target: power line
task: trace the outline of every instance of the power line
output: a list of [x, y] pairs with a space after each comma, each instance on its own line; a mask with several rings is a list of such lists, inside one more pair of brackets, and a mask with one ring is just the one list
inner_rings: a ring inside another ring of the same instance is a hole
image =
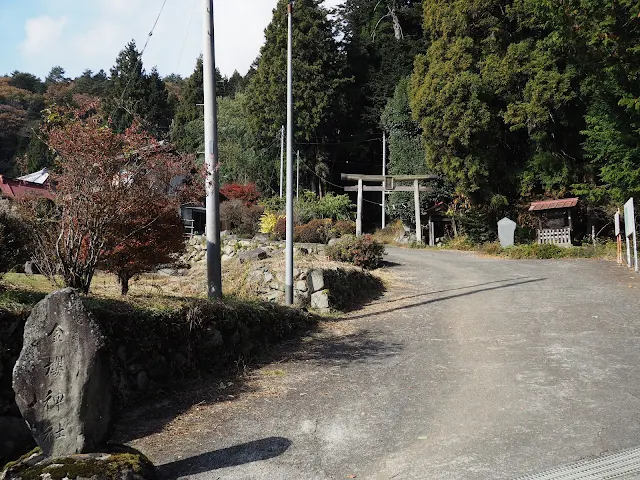
[[176, 69], [176, 74], [179, 70], [180, 66], [183, 55], [187, 40], [189, 35], [196, 6], [196, 0], [194, 0], [192, 9], [184, 40], [182, 45], [178, 62]]
[[295, 142], [296, 145], [332, 145], [353, 144], [366, 143], [370, 142], [381, 141], [381, 138], [373, 138], [369, 139], [354, 141], [331, 142]]
[[133, 78], [133, 75], [142, 62], [142, 57], [147, 47], [160, 18], [166, 4], [168, 0], [164, 0], [160, 10], [153, 25], [153, 26], [148, 35], [142, 50], [138, 56], [138, 58], [130, 73], [129, 79], [126, 84], [121, 95], [120, 100], [112, 112], [112, 116], [117, 108], [122, 108], [130, 114], [136, 116], [125, 107], [124, 106], [124, 97], [128, 88], [130, 85]]

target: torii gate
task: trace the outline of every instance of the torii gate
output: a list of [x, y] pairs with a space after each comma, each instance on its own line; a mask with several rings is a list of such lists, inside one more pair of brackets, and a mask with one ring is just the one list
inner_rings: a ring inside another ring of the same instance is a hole
[[[389, 192], [414, 192], [414, 197], [416, 228], [416, 238], [418, 243], [422, 243], [422, 234], [420, 212], [420, 200], [419, 196], [420, 192], [429, 192], [434, 190], [429, 186], [420, 186], [419, 182], [440, 179], [435, 175], [371, 175], [349, 174], [341, 174], [342, 180], [351, 181], [357, 181], [357, 186], [348, 186], [344, 187], [344, 192], [352, 192], [357, 191], [357, 207], [356, 236], [362, 235], [362, 214], [363, 192], [366, 191], [382, 192], [383, 195]], [[414, 185], [396, 185], [396, 182], [408, 182], [412, 181]], [[363, 185], [364, 182], [375, 182], [379, 185]]]

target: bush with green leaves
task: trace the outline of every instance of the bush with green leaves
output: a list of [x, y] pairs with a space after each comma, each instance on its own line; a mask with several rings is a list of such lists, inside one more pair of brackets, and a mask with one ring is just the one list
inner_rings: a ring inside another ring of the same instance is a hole
[[348, 220], [352, 220], [354, 207], [348, 195], [336, 195], [330, 192], [323, 197], [318, 197], [315, 193], [308, 191], [304, 191], [295, 203], [295, 211], [299, 221], [302, 223], [307, 223], [312, 220], [317, 219]]
[[25, 225], [19, 218], [5, 211], [0, 211], [0, 275], [29, 260], [30, 256], [29, 248], [27, 243], [29, 236], [28, 228]]
[[345, 237], [335, 244], [331, 246], [327, 247], [326, 253], [331, 260], [340, 262], [351, 263], [356, 266], [371, 270], [379, 267], [385, 252], [384, 245], [374, 240], [371, 235], [366, 235], [359, 237]]

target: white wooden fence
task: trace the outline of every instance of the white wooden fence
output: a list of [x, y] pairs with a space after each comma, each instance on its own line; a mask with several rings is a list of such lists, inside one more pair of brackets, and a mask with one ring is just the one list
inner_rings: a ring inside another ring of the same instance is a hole
[[572, 245], [571, 240], [571, 231], [569, 227], [558, 229], [548, 229], [538, 230], [538, 244], [554, 244], [563, 247], [569, 247]]

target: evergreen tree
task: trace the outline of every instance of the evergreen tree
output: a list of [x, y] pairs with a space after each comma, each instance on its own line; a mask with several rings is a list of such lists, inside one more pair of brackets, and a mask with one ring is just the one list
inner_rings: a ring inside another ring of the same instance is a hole
[[[351, 80], [344, 78], [345, 58], [337, 43], [332, 22], [327, 17], [328, 13], [319, 0], [297, 0], [293, 12], [293, 62], [294, 128], [296, 141], [319, 144], [336, 139], [339, 131], [338, 119], [345, 111], [343, 88]], [[287, 60], [287, 0], [280, 0], [273, 12], [273, 19], [265, 31], [266, 41], [261, 50], [257, 69], [250, 81], [247, 92], [248, 108], [251, 124], [261, 146], [271, 145], [279, 137], [281, 126], [286, 124]], [[328, 156], [320, 145], [308, 146], [300, 145], [304, 155], [311, 163], [310, 167], [315, 170], [316, 165]], [[274, 173], [279, 161], [273, 161], [272, 166]]]
[[116, 132], [123, 132], [130, 126], [135, 118], [140, 119], [144, 128], [157, 137], [161, 137], [168, 132], [168, 128], [173, 115], [168, 100], [168, 94], [165, 84], [154, 68], [149, 76], [144, 70], [141, 55], [137, 50], [135, 42], [131, 41], [119, 54], [114, 65], [111, 70], [111, 76], [104, 105], [105, 113], [110, 117], [112, 126]]

